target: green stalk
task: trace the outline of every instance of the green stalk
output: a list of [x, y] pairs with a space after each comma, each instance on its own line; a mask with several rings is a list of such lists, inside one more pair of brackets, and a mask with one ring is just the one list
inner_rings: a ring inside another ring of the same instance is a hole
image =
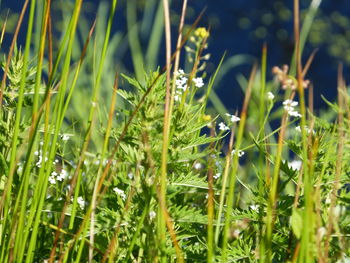
[[159, 226], [158, 228], [159, 232], [159, 237], [161, 244], [160, 246], [161, 250], [161, 262], [163, 263], [167, 262], [167, 259], [165, 251], [166, 249], [166, 216], [165, 218], [166, 211], [163, 210], [166, 209], [166, 201], [167, 179], [167, 159], [169, 143], [169, 137], [171, 118], [170, 111], [171, 83], [171, 39], [169, 5], [168, 0], [163, 0], [163, 5], [165, 25], [166, 56], [166, 88], [165, 107], [164, 111], [163, 134], [163, 139], [161, 159], [161, 173], [159, 179], [160, 187], [159, 200], [160, 204], [159, 209], [159, 220], [158, 218]]
[[[259, 118], [259, 125], [260, 129], [259, 131], [257, 140], [259, 140], [265, 136], [265, 125], [267, 120], [268, 114], [266, 114], [266, 78], [267, 56], [267, 47], [265, 42], [262, 49], [261, 68], [261, 78], [260, 85]], [[264, 195], [264, 189], [267, 184], [264, 180], [261, 171], [261, 176], [257, 179], [259, 179], [258, 184], [259, 194], [262, 198]], [[259, 170], [264, 172], [264, 162], [265, 158], [263, 152], [259, 151]], [[263, 222], [262, 218], [263, 212], [262, 214], [262, 210], [259, 214], [259, 226], [260, 224], [259, 233], [259, 238], [261, 241], [263, 234]], [[263, 248], [260, 247], [260, 254], [264, 254]], [[260, 130], [262, 132], [260, 135]]]
[[[50, 6], [50, 1], [46, 2], [43, 10], [41, 36], [39, 46], [39, 53], [37, 63], [37, 68], [35, 81], [34, 94], [34, 98], [32, 112], [32, 119], [35, 123], [37, 119], [38, 104], [39, 98], [39, 87], [41, 82], [42, 66], [43, 60], [46, 35]], [[20, 194], [17, 199], [19, 200], [22, 195], [21, 210], [19, 216], [18, 215], [19, 220], [18, 224], [16, 228], [17, 233], [22, 233], [24, 227], [25, 215], [26, 217], [27, 197], [28, 192], [30, 177], [30, 170], [31, 164], [33, 160], [33, 151], [27, 152], [27, 158], [25, 162], [25, 167], [22, 181]], [[22, 252], [24, 249], [25, 243], [23, 243], [22, 235], [17, 234], [16, 237], [14, 251], [14, 258], [15, 258], [20, 245]], [[30, 131], [30, 143], [31, 145], [35, 144], [37, 133], [35, 129], [34, 129]], [[16, 204], [14, 210], [16, 214], [18, 202], [16, 200]], [[22, 255], [19, 255], [18, 263], [22, 261]], [[22, 184], [23, 186], [24, 189], [22, 189]]]
[[[3, 245], [2, 242], [4, 239], [7, 227], [7, 221], [9, 214], [9, 208], [11, 200], [13, 178], [16, 166], [16, 162], [17, 148], [19, 132], [22, 110], [24, 99], [24, 92], [26, 77], [26, 72], [27, 74], [29, 56], [31, 39], [33, 24], [35, 8], [35, 0], [31, 2], [31, 4], [28, 25], [24, 55], [23, 60], [23, 66], [20, 85], [19, 93], [16, 111], [16, 115], [13, 135], [11, 147], [11, 152], [9, 170], [8, 178], [5, 187], [0, 206], [1, 213], [3, 216], [3, 223], [2, 227], [5, 231], [0, 244]], [[7, 255], [3, 258], [4, 254], [0, 257], [6, 261], [6, 258], [10, 255]]]
[[134, 0], [130, 0], [126, 2], [127, 21], [128, 37], [133, 65], [136, 77], [139, 81], [141, 81], [143, 77], [143, 71], [144, 61], [142, 53], [141, 45], [139, 39], [138, 32], [138, 28], [136, 14], [136, 1]]
[[[227, 257], [228, 237], [231, 221], [231, 216], [233, 208], [234, 201], [234, 197], [235, 185], [237, 178], [237, 172], [239, 163], [238, 162], [238, 155], [239, 154], [234, 154], [232, 164], [230, 175], [229, 190], [227, 200], [227, 208], [223, 233], [222, 252], [222, 262], [227, 262]], [[256, 65], [254, 65], [250, 77], [245, 97], [242, 111], [240, 119], [241, 119], [238, 128], [237, 140], [235, 145], [235, 149], [237, 153], [241, 146], [243, 140], [243, 136], [247, 114], [248, 106], [251, 95], [251, 92], [256, 72]], [[230, 154], [232, 153], [227, 153]]]
[[158, 56], [159, 48], [160, 47], [163, 34], [163, 26], [164, 22], [163, 9], [163, 5], [161, 1], [158, 1], [159, 3], [154, 20], [154, 21], [150, 37], [148, 46], [146, 51], [145, 58], [148, 71], [149, 70], [155, 70]]
[[301, 60], [301, 53], [299, 28], [300, 24], [299, 19], [299, 0], [294, 0], [294, 30], [295, 42], [296, 48], [295, 48], [297, 71], [298, 89], [300, 104], [301, 120], [302, 142], [303, 173], [304, 188], [305, 204], [305, 208], [303, 214], [303, 224], [301, 236], [301, 245], [300, 249], [299, 262], [303, 262], [308, 263], [313, 261], [311, 256], [312, 252], [311, 237], [314, 227], [314, 220], [313, 203], [312, 190], [313, 186], [312, 179], [309, 172], [308, 159], [308, 154], [307, 135], [305, 127], [306, 125], [306, 111], [304, 94], [303, 81], [302, 69]]
[[[54, 133], [52, 137], [50, 150], [44, 178], [42, 188], [41, 194], [38, 205], [31, 237], [29, 246], [29, 250], [26, 262], [31, 262], [34, 252], [40, 220], [42, 208], [43, 207], [47, 189], [48, 185], [48, 177], [50, 176], [52, 163], [55, 157], [56, 151], [56, 145], [61, 125], [62, 125], [63, 117], [65, 113], [64, 110], [64, 96], [67, 88], [68, 78], [70, 67], [72, 49], [75, 37], [76, 27], [80, 12], [81, 8], [82, 0], [77, 0], [74, 9], [71, 21], [72, 28], [71, 26], [69, 33], [69, 38], [66, 55], [64, 63], [62, 72], [61, 85], [59, 91], [57, 95], [57, 100], [55, 104], [56, 111], [54, 111], [55, 116], [54, 121]], [[43, 154], [47, 154], [44, 151]]]
[[[112, 26], [114, 16], [118, 0], [113, 0], [110, 11], [107, 28], [105, 35], [100, 61], [96, 77], [92, 97], [92, 106], [90, 109], [88, 120], [88, 127], [86, 132], [79, 162], [78, 167], [80, 167], [85, 157], [85, 153], [88, 147], [90, 139], [94, 116], [97, 103], [97, 97], [99, 93], [100, 87], [100, 83], [102, 75], [103, 68], [106, 55]], [[84, 230], [79, 234], [85, 235], [85, 231], [89, 228], [84, 226]], [[92, 210], [92, 203], [89, 209], [89, 217]], [[84, 246], [84, 243], [81, 243], [80, 246]]]
[[91, 245], [89, 249], [89, 262], [92, 262], [93, 258], [93, 254], [94, 234], [94, 229], [96, 202], [96, 200], [98, 192], [98, 184], [101, 176], [102, 170], [103, 161], [107, 152], [109, 139], [112, 126], [113, 119], [116, 100], [118, 87], [118, 74], [116, 74], [115, 79], [114, 87], [113, 88], [113, 92], [109, 114], [109, 117], [106, 130], [103, 146], [101, 156], [101, 161], [99, 165], [97, 176], [95, 183], [94, 190], [91, 202], [92, 211], [91, 215], [90, 234], [90, 243]]
[[[322, 1], [323, 0], [312, 0], [311, 4], [310, 2], [309, 10], [308, 10], [304, 20], [302, 26], [300, 34], [300, 39], [299, 44], [300, 52], [301, 54], [303, 50], [306, 43], [307, 38], [311, 29], [311, 27], [315, 18], [320, 5]], [[295, 76], [297, 72], [296, 53], [296, 49], [293, 54], [292, 60], [291, 63], [289, 75]]]
[[[207, 237], [207, 247], [208, 245], [207, 254], [207, 263], [211, 263], [215, 260], [214, 256], [215, 254], [214, 245], [214, 205], [214, 177], [213, 179], [215, 162], [213, 157], [210, 157], [208, 167], [208, 171], [207, 175], [208, 179], [208, 195], [207, 214], [208, 218]], [[213, 141], [210, 145], [211, 151], [211, 155], [214, 154], [215, 148], [215, 144]], [[212, 128], [211, 131], [211, 136], [215, 136], [215, 132]]]

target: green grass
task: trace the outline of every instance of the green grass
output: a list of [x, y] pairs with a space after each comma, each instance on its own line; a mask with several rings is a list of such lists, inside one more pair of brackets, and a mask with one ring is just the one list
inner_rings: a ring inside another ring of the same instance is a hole
[[[0, 262], [301, 262], [348, 262], [350, 258], [350, 201], [349, 98], [341, 67], [335, 84], [338, 94], [337, 103], [324, 99], [330, 108], [317, 114], [313, 107], [313, 86], [303, 88], [314, 54], [301, 54], [318, 7], [312, 4], [300, 24], [298, 0], [294, 1], [295, 52], [290, 67], [268, 67], [269, 48], [264, 44], [260, 62], [252, 63], [252, 57], [241, 55], [227, 58], [225, 53], [211, 76], [204, 70], [209, 56], [207, 49], [210, 33], [199, 25], [202, 12], [193, 25], [185, 25], [186, 0], [183, 5], [178, 34], [171, 33], [168, 1], [146, 1], [140, 21], [137, 16], [140, 12], [137, 1], [126, 1], [127, 33], [111, 34], [113, 25], [119, 21], [116, 11], [120, 3], [116, 0], [100, 4], [95, 23], [85, 17], [83, 1], [77, 0], [74, 5], [70, 2], [58, 9], [47, 0], [43, 6], [39, 1], [26, 2], [22, 13], [29, 12], [28, 21], [22, 22], [20, 17], [11, 47], [1, 63], [4, 73], [1, 96], [2, 100], [0, 130]], [[245, 94], [242, 110], [230, 113], [215, 94], [215, 87], [231, 68], [244, 63], [252, 65], [251, 76], [238, 76], [237, 80]], [[27, 25], [25, 47], [17, 47], [17, 31]], [[128, 72], [120, 59], [129, 49], [134, 72]], [[59, 27], [51, 17], [52, 12], [63, 12]], [[163, 37], [166, 44], [166, 55], [159, 52]], [[268, 79], [270, 69], [275, 73], [275, 79]], [[301, 58], [310, 57], [304, 66]]]

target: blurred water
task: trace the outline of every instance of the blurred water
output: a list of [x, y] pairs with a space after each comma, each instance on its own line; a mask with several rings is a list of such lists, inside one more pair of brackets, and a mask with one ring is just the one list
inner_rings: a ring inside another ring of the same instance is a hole
[[[191, 23], [204, 7], [208, 8], [200, 24], [202, 26], [211, 26], [208, 52], [212, 54], [211, 63], [208, 68], [209, 72], [214, 70], [224, 52], [227, 51], [227, 58], [239, 54], [247, 54], [252, 55], [259, 59], [264, 41], [268, 46], [268, 79], [272, 78], [270, 69], [275, 65], [289, 64], [293, 50], [293, 40], [292, 1], [266, 0], [209, 0], [205, 1], [189, 1], [189, 16], [186, 23]], [[336, 92], [336, 85], [337, 67], [339, 62], [345, 63], [345, 76], [348, 71], [346, 66], [350, 64], [350, 55], [345, 56], [350, 50], [349, 42], [344, 43], [344, 39], [340, 39], [339, 46], [337, 51], [337, 41], [334, 45], [323, 34], [321, 29], [320, 34], [326, 41], [320, 43], [318, 52], [307, 77], [313, 82], [315, 89], [315, 105], [317, 109], [326, 105], [320, 97], [321, 93], [331, 100], [335, 100]], [[242, 101], [242, 93], [236, 80], [238, 73], [248, 76], [251, 66], [241, 66], [230, 71], [215, 88], [217, 93], [227, 107], [231, 109], [237, 109]], [[324, 0], [321, 4], [321, 11], [317, 18], [320, 23], [322, 18], [326, 24], [330, 21], [326, 19], [337, 14], [345, 16], [350, 13], [350, 0]], [[337, 27], [333, 26], [326, 32], [339, 36], [346, 35], [350, 40], [350, 30], [343, 18], [343, 25]], [[23, 1], [2, 0], [2, 9], [10, 8], [12, 12], [20, 12]], [[119, 19], [115, 30], [125, 29], [125, 13], [120, 10], [124, 6], [123, 1], [119, 1], [118, 16], [122, 15], [124, 19]], [[308, 44], [305, 49], [303, 59], [304, 63], [314, 49], [313, 45]], [[180, 13], [182, 1], [173, 1], [172, 8], [178, 14]], [[309, 6], [310, 1], [301, 1], [302, 10]], [[24, 34], [20, 34], [19, 43], [24, 42]], [[164, 63], [161, 49], [160, 64]], [[9, 40], [5, 39], [4, 47], [9, 44]], [[92, 0], [96, 5], [101, 1]], [[334, 22], [337, 26], [337, 21], [335, 17]], [[127, 63], [131, 70], [132, 65]], [[328, 38], [333, 38], [332, 34]]]

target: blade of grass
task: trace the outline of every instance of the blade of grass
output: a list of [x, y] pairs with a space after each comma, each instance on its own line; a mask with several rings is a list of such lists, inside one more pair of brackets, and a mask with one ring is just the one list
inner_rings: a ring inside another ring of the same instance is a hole
[[[237, 175], [238, 165], [238, 154], [233, 154], [232, 167], [230, 173], [230, 177], [228, 194], [226, 203], [227, 205], [227, 209], [225, 219], [225, 223], [223, 233], [222, 250], [222, 254], [221, 256], [222, 262], [227, 262], [227, 258], [228, 236], [231, 224], [231, 214], [233, 209], [234, 199], [234, 194]], [[257, 67], [255, 63], [251, 72], [245, 97], [239, 123], [238, 130], [237, 138], [235, 146], [235, 150], [238, 152], [241, 147], [247, 114], [248, 107], [251, 95], [252, 87], [254, 83], [255, 76]]]

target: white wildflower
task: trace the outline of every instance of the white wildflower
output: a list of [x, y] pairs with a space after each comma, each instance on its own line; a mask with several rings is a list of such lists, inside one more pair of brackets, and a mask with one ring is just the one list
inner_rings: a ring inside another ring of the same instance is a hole
[[293, 101], [293, 100], [288, 99], [284, 101], [283, 104], [285, 107], [295, 107], [299, 104], [298, 103], [297, 101]]
[[203, 79], [199, 77], [195, 78], [194, 77], [193, 81], [196, 87], [199, 88], [203, 87], [204, 85]]
[[229, 117], [232, 123], [234, 123], [240, 121], [240, 118], [234, 115], [232, 115], [228, 113], [224, 114]]
[[194, 164], [194, 168], [197, 170], [199, 170], [203, 168], [203, 165], [201, 163], [197, 162]]
[[[310, 134], [315, 134], [315, 132], [316, 131], [312, 130], [306, 126], [305, 125], [305, 129], [308, 135], [309, 134], [312, 133]], [[296, 131], [301, 133], [301, 127], [299, 126], [298, 125], [295, 129]]]
[[23, 167], [20, 163], [18, 164], [17, 173], [22, 173], [23, 169]]
[[84, 202], [83, 196], [82, 198], [81, 196], [77, 198], [77, 202], [81, 209], [84, 209], [85, 205], [85, 200]]
[[267, 94], [267, 98], [270, 100], [273, 100], [275, 97], [273, 93], [272, 92], [268, 92]]
[[184, 71], [185, 70], [179, 69], [176, 73], [175, 71], [175, 76], [180, 76], [185, 74]]
[[38, 160], [36, 164], [36, 165], [39, 169], [41, 166], [42, 160], [42, 156], [40, 155]]
[[219, 125], [219, 130], [224, 131], [229, 130], [231, 129], [222, 122], [220, 122]]
[[294, 160], [290, 162], [289, 161], [288, 166], [289, 168], [295, 171], [299, 171], [301, 169], [302, 165], [302, 161], [300, 160]]
[[62, 169], [60, 174], [57, 176], [57, 180], [62, 181], [67, 178], [68, 174], [68, 172], [66, 170]]
[[212, 177], [215, 179], [216, 179], [220, 178], [221, 174], [222, 173], [217, 173]]
[[56, 184], [56, 181], [55, 176], [51, 176], [53, 175], [49, 176], [49, 182], [52, 184]]
[[231, 118], [231, 122], [234, 122], [232, 123], [240, 121], [240, 118], [234, 115], [232, 115]]
[[254, 211], [257, 212], [259, 211], [259, 205], [250, 205], [249, 208]]
[[176, 79], [175, 83], [178, 89], [181, 89], [185, 91], [186, 89], [187, 81], [188, 81], [187, 77], [180, 77], [182, 78]]
[[61, 137], [62, 140], [64, 141], [68, 141], [70, 137], [68, 134], [63, 134]]
[[234, 148], [231, 153], [233, 155], [237, 154], [239, 156], [237, 157], [242, 157], [245, 153], [245, 152], [240, 150], [237, 152]]
[[293, 117], [301, 117], [302, 115], [296, 111], [288, 111], [288, 114]]
[[129, 172], [131, 173], [128, 173], [127, 175], [130, 180], [133, 179], [134, 176], [133, 173]]
[[297, 101], [293, 101], [289, 99], [288, 99], [283, 102], [284, 108], [288, 113], [288, 115], [292, 116], [293, 117], [301, 117], [301, 113], [300, 115], [296, 110], [295, 112], [294, 106], [295, 108], [298, 104], [298, 102]]
[[113, 191], [117, 194], [125, 201], [126, 200], [126, 196], [125, 192], [117, 187], [116, 187], [112, 189], [114, 190]]
[[151, 221], [156, 217], [156, 212], [154, 211], [150, 211], [149, 213], [149, 217]]

